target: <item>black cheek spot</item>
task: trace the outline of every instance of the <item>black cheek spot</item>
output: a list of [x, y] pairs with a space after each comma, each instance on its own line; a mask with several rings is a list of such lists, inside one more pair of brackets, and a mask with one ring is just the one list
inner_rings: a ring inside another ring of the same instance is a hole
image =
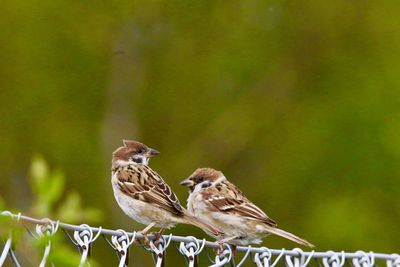
[[202, 188], [206, 188], [212, 185], [210, 184], [212, 183], [204, 183], [203, 185], [202, 183]]
[[132, 160], [137, 163], [141, 164], [142, 162], [142, 158], [133, 158]]

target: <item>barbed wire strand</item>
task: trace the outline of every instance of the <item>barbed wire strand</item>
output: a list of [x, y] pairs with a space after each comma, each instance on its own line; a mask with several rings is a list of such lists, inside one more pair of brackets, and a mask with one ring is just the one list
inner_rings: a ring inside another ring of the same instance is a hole
[[[375, 260], [385, 260], [388, 267], [400, 267], [400, 258], [398, 254], [375, 253], [371, 252], [367, 253], [362, 251], [352, 252], [340, 252], [326, 251], [328, 252], [303, 251], [299, 249], [290, 250], [278, 249], [269, 249], [262, 247], [258, 247], [236, 246], [237, 251], [245, 252], [245, 256], [239, 264], [239, 267], [251, 252], [255, 254], [253, 260], [257, 266], [269, 267], [273, 267], [277, 264], [281, 257], [285, 256], [286, 262], [291, 267], [305, 267], [312, 258], [321, 259], [324, 267], [342, 267], [345, 263], [344, 259], [350, 259], [354, 267], [370, 267], [374, 266]], [[97, 227], [93, 227], [86, 225], [75, 225], [56, 221], [48, 219], [38, 219], [23, 215], [21, 213], [15, 214], [8, 211], [2, 211], [0, 215], [11, 217], [11, 218], [39, 225], [45, 225], [51, 222], [54, 226], [56, 223], [69, 237], [72, 242], [80, 248], [82, 254], [81, 259], [80, 266], [84, 265], [90, 253], [91, 244], [97, 239], [100, 234], [119, 237], [124, 236], [130, 238], [131, 241], [135, 239], [143, 239], [143, 234], [134, 232], [130, 233], [119, 230], [103, 229], [101, 226]], [[171, 241], [176, 242], [190, 243], [194, 241], [201, 242], [202, 249], [196, 252], [197, 254], [201, 252], [205, 246], [213, 248], [218, 248], [219, 244], [212, 242], [191, 237], [176, 236], [170, 235], [163, 235], [164, 240], [168, 240], [168, 246]], [[223, 252], [215, 257], [215, 261], [212, 266], [221, 266], [231, 261], [232, 257], [232, 252], [230, 246], [226, 246]], [[4, 263], [7, 254], [4, 250], [8, 251], [12, 258], [16, 258], [12, 251], [11, 247], [12, 239], [6, 241], [0, 257], [0, 263]], [[188, 260], [195, 250], [188, 250], [188, 252], [181, 251]], [[149, 240], [154, 240], [156, 236], [151, 234], [147, 236]], [[68, 234], [68, 230], [74, 231], [74, 239]], [[270, 264], [272, 260], [272, 256], [276, 256], [274, 262]], [[46, 259], [46, 249], [42, 260]], [[160, 247], [155, 246], [157, 251], [160, 251]], [[193, 265], [189, 259], [189, 266]], [[15, 266], [19, 266], [17, 261]]]

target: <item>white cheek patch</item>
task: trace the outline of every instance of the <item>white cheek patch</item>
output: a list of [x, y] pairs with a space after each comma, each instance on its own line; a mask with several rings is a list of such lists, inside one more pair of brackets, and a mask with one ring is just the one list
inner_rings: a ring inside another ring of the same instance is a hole
[[121, 167], [129, 165], [131, 162], [131, 160], [126, 161], [122, 160], [117, 160], [116, 162], [118, 166], [123, 166]]
[[204, 189], [202, 186], [203, 183], [201, 183], [197, 184], [194, 188], [194, 191], [192, 192], [198, 192]]

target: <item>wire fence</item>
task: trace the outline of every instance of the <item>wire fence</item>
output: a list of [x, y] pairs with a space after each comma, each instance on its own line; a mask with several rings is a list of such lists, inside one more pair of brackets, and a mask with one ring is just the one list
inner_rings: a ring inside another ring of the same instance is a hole
[[[329, 251], [325, 252], [309, 251], [303, 251], [299, 247], [291, 250], [279, 249], [270, 249], [265, 247], [237, 246], [235, 250], [244, 253], [240, 260], [235, 259], [233, 249], [228, 245], [224, 245], [223, 249], [213, 259], [209, 258], [211, 263], [207, 266], [214, 267], [229, 265], [239, 267], [247, 261], [258, 267], [275, 267], [279, 262], [283, 262], [287, 267], [306, 267], [312, 259], [321, 267], [341, 267], [349, 264], [354, 267], [377, 267], [376, 260], [385, 261], [387, 267], [400, 267], [400, 255], [359, 251], [351, 253], [343, 251], [339, 252]], [[105, 229], [101, 227], [92, 227], [86, 224], [74, 225], [48, 219], [38, 219], [23, 215], [21, 213], [15, 214], [4, 210], [0, 215], [10, 217], [18, 221], [23, 221], [35, 225], [35, 231], [28, 230], [31, 235], [37, 238], [54, 235], [61, 228], [69, 239], [80, 250], [80, 267], [89, 265], [88, 260], [93, 243], [102, 235], [110, 246], [119, 256], [119, 267], [128, 266], [129, 248], [137, 241], [143, 239], [143, 235], [138, 232], [127, 232], [121, 229], [115, 230]], [[154, 262], [156, 267], [161, 267], [165, 258], [165, 252], [172, 242], [176, 244], [179, 251], [186, 260], [188, 267], [197, 266], [197, 255], [204, 251], [205, 247], [218, 248], [219, 244], [190, 236], [185, 237], [171, 235], [162, 235], [160, 239], [156, 240], [154, 235], [148, 235], [149, 243], [145, 248], [153, 255]], [[14, 266], [21, 266], [12, 245], [14, 239], [10, 236], [4, 243], [3, 249], [0, 255], [0, 266], [3, 266], [8, 256]], [[38, 266], [45, 267], [52, 246], [50, 238], [44, 249], [42, 259]]]

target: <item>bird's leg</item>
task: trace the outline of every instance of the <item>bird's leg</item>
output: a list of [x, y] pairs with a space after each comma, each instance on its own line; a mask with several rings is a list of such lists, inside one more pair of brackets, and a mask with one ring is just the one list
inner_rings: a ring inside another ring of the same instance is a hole
[[[216, 251], [217, 254], [219, 254], [223, 252], [224, 248], [223, 249], [224, 244], [237, 238], [239, 237], [237, 236], [230, 236], [232, 237], [228, 237], [217, 241], [218, 247]], [[235, 249], [236, 251], [236, 246]], [[232, 251], [233, 253], [233, 250]]]
[[151, 223], [138, 233], [141, 233], [142, 235], [146, 235], [149, 230], [153, 227], [154, 227], [156, 223], [154, 222]]
[[235, 245], [231, 245], [231, 248], [233, 257], [236, 257], [237, 251], [237, 246]]
[[162, 228], [157, 232], [155, 234], [155, 241], [157, 242], [161, 237], [162, 236], [165, 229], [166, 228]]
[[149, 240], [146, 234], [147, 234], [147, 233], [151, 228], [155, 226], [155, 224], [157, 223], [153, 222], [151, 223], [142, 230], [137, 233], [140, 233], [143, 237], [143, 244], [147, 246], [149, 245]]

